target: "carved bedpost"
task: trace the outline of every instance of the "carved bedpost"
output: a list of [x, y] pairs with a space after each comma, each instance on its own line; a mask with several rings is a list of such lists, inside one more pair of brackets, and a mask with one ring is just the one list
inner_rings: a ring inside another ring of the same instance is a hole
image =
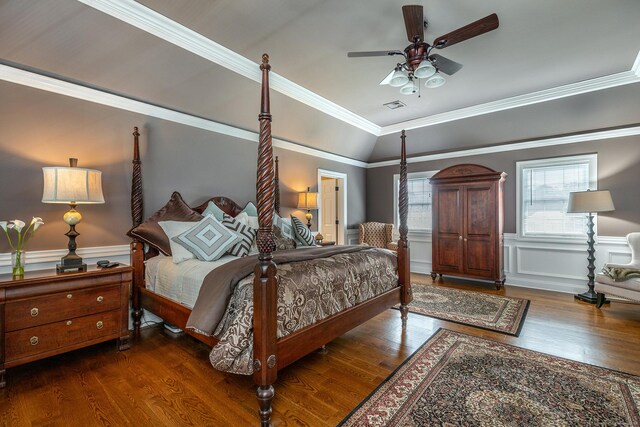
[[276, 266], [272, 259], [272, 252], [276, 249], [272, 229], [272, 225], [275, 203], [275, 182], [271, 130], [271, 122], [268, 75], [270, 68], [268, 54], [263, 54], [261, 68], [262, 76], [261, 111], [259, 117], [260, 126], [256, 194], [259, 224], [257, 245], [260, 252], [258, 264], [255, 266], [253, 327], [254, 340], [253, 353], [253, 377], [256, 384], [261, 426], [269, 427], [272, 410], [271, 405], [275, 393], [273, 385], [277, 377], [277, 324], [276, 320], [277, 294]]
[[[142, 313], [140, 302], [140, 296], [139, 287], [143, 286], [144, 276], [144, 247], [142, 242], [135, 240], [131, 243], [131, 264], [134, 268], [132, 293], [133, 319], [134, 333], [138, 334], [140, 329]], [[133, 227], [140, 225], [143, 220], [143, 197], [142, 180], [141, 163], [139, 145], [139, 136], [138, 127], [134, 127], [134, 144], [132, 166], [133, 166], [131, 194], [131, 214]]]
[[275, 184], [275, 211], [279, 216], [280, 214], [280, 200], [279, 179], [279, 160], [277, 155], [275, 158], [275, 180], [274, 178]]
[[399, 211], [400, 221], [399, 230], [400, 236], [398, 244], [398, 265], [399, 283], [402, 287], [401, 294], [401, 307], [400, 307], [402, 323], [402, 328], [406, 327], [408, 314], [408, 305], [412, 300], [412, 295], [410, 277], [410, 261], [409, 244], [407, 236], [408, 232], [407, 218], [408, 212], [408, 197], [407, 172], [405, 130], [402, 130], [401, 137], [401, 153], [400, 172], [399, 195]]

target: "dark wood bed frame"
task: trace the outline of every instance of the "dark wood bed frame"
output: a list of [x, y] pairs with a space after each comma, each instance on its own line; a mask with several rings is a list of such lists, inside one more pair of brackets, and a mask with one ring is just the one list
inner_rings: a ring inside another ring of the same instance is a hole
[[[260, 252], [258, 263], [255, 268], [253, 333], [254, 337], [253, 378], [256, 384], [261, 426], [269, 426], [272, 411], [271, 404], [275, 393], [273, 385], [277, 378], [278, 371], [387, 309], [399, 304], [403, 328], [407, 327], [408, 303], [412, 300], [410, 280], [407, 216], [408, 206], [405, 131], [401, 135], [400, 187], [399, 195], [400, 235], [397, 252], [399, 281], [397, 287], [373, 298], [279, 339], [276, 335], [277, 267], [272, 260], [272, 253], [275, 249], [272, 227], [273, 211], [279, 212], [278, 160], [273, 160], [269, 87], [269, 57], [264, 53], [260, 67], [262, 74], [260, 132], [258, 149], [256, 198], [260, 229], [257, 238], [257, 245]], [[189, 308], [145, 289], [144, 261], [157, 253], [145, 253], [143, 243], [134, 240], [131, 245], [131, 262], [134, 269], [133, 280], [133, 316], [135, 333], [139, 333], [143, 309], [150, 311], [167, 322], [177, 326], [197, 339], [211, 346], [217, 343], [216, 339], [186, 329], [187, 320], [191, 312]], [[143, 197], [138, 127], [134, 131], [134, 144], [131, 204], [132, 223], [135, 227], [143, 222]], [[243, 209], [229, 198], [215, 197], [211, 199], [224, 211], [233, 216]], [[207, 206], [208, 201], [194, 209], [201, 212]]]

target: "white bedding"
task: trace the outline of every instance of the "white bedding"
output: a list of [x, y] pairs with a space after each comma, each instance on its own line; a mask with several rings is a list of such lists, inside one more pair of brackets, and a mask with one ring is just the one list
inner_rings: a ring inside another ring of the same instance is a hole
[[156, 293], [188, 307], [193, 308], [204, 279], [209, 272], [217, 267], [238, 258], [230, 255], [226, 255], [216, 261], [211, 262], [207, 262], [194, 259], [187, 260], [178, 264], [174, 263], [171, 256], [158, 255], [146, 261], [145, 276], [145, 284], [146, 288]]

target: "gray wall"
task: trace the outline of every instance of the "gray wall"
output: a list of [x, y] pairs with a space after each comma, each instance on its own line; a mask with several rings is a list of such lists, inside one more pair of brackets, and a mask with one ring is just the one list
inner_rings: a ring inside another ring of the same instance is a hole
[[[640, 136], [622, 138], [499, 153], [408, 164], [408, 172], [439, 170], [456, 164], [467, 163], [477, 163], [508, 174], [505, 187], [505, 233], [516, 233], [516, 162], [526, 160], [592, 153], [598, 153], [598, 185], [600, 189], [610, 189], [617, 211], [598, 215], [598, 234], [609, 236], [624, 236], [629, 232], [640, 231], [640, 171], [637, 167], [640, 163]], [[393, 222], [393, 174], [400, 172], [398, 165], [388, 167], [367, 169], [367, 221]]]
[[[28, 244], [27, 251], [66, 248], [67, 238], [63, 235], [69, 228], [62, 220], [66, 205], [42, 204], [42, 166], [67, 165], [69, 157], [78, 157], [80, 167], [94, 168], [103, 171], [104, 205], [82, 205], [78, 207], [84, 218], [77, 230], [82, 234], [78, 239], [79, 247], [88, 247], [125, 244], [129, 241], [125, 234], [131, 224], [129, 207], [133, 126], [140, 126], [146, 217], [165, 203], [173, 190], [180, 191], [188, 204], [196, 205], [211, 196], [224, 195], [242, 204], [255, 199], [255, 184], [257, 147], [255, 143], [33, 89], [0, 81], [0, 216], [0, 220], [21, 219], [27, 222], [33, 216], [41, 216], [45, 224]], [[354, 225], [365, 220], [366, 173], [364, 169], [276, 148], [275, 153], [280, 157], [280, 172], [283, 214], [293, 213], [304, 219], [304, 212], [295, 210], [296, 192], [317, 187], [317, 168], [348, 173], [348, 223]], [[4, 236], [0, 236], [0, 253], [10, 251]]]

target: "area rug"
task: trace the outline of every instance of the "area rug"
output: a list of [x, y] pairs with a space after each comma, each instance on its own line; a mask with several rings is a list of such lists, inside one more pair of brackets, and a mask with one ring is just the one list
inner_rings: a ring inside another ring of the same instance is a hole
[[341, 422], [341, 426], [575, 426], [639, 426], [640, 377], [610, 370], [447, 330], [441, 329], [392, 374], [348, 416]]
[[520, 334], [529, 305], [530, 301], [525, 299], [461, 290], [453, 288], [423, 284], [412, 284], [413, 300], [409, 305], [410, 312], [449, 321], [516, 336]]

